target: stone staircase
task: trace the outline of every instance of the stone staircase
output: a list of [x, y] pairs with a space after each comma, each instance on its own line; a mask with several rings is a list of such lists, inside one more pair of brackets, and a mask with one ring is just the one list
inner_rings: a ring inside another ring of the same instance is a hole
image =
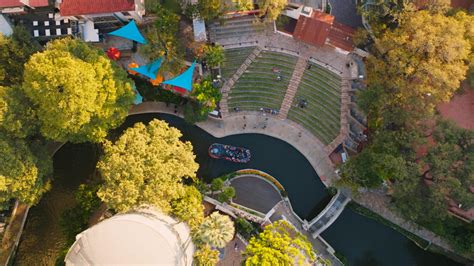
[[263, 24], [255, 24], [255, 17], [251, 16], [243, 16], [226, 20], [225, 20], [223, 24], [219, 22], [214, 22], [209, 25], [209, 38], [214, 42], [220, 43], [230, 38], [238, 38], [244, 36], [248, 38], [252, 36], [255, 36], [264, 31], [265, 27]]
[[258, 57], [262, 50], [262, 48], [258, 46], [257, 46], [238, 69], [236, 71], [232, 76], [232, 77], [227, 80], [221, 89], [222, 97], [221, 101], [220, 102], [220, 109], [221, 115], [222, 117], [226, 117], [229, 113], [227, 101], [228, 100], [229, 92], [236, 82], [247, 69], [256, 57]]
[[281, 107], [278, 116], [278, 118], [282, 119], [286, 119], [294, 98], [300, 82], [306, 68], [306, 66], [307, 62], [306, 57], [299, 57], [294, 70], [291, 78]]
[[350, 84], [348, 80], [343, 80], [341, 86], [341, 99], [340, 132], [338, 136], [329, 144], [326, 147], [326, 152], [329, 156], [335, 148], [344, 141], [347, 136], [349, 132], [348, 116], [350, 115], [349, 109], [350, 99], [349, 92], [350, 88]]

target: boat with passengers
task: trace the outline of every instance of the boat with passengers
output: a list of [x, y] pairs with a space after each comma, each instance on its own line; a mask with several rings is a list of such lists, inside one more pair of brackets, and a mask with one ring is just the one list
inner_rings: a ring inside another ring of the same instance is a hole
[[216, 143], [215, 143], [211, 145], [210, 146], [208, 150], [209, 152], [209, 156], [216, 159], [223, 159], [234, 162], [239, 163], [246, 163], [250, 161], [251, 155], [250, 150], [245, 148], [222, 144]]

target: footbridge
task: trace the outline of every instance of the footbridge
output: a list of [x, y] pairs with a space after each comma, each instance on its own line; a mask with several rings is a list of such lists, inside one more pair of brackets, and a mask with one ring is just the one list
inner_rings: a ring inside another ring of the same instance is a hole
[[329, 203], [321, 213], [309, 222], [305, 220], [303, 223], [303, 228], [309, 232], [310, 232], [313, 238], [316, 238], [334, 222], [339, 216], [342, 212], [349, 201], [352, 199], [340, 190], [338, 190], [337, 194], [333, 197]]

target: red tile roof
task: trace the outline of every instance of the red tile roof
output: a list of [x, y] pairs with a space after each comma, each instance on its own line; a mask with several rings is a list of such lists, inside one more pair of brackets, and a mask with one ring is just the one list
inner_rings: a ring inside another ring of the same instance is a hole
[[327, 39], [328, 43], [333, 46], [340, 48], [347, 51], [352, 51], [354, 48], [352, 37], [355, 32], [356, 31], [352, 28], [347, 26], [336, 22], [334, 22], [329, 32], [329, 35]]
[[109, 13], [125, 11], [130, 11], [135, 10], [134, 0], [64, 0], [60, 5], [60, 12], [61, 16], [70, 16], [81, 15], [94, 14]]
[[18, 7], [21, 7], [25, 5], [18, 0], [0, 0], [0, 8]]
[[310, 18], [301, 15], [298, 20], [293, 36], [295, 39], [317, 46], [321, 46], [328, 44], [342, 49], [348, 51], [352, 51], [354, 48], [352, 37], [355, 31], [354, 29], [334, 21], [334, 16], [318, 11], [314, 10], [312, 15]]
[[28, 5], [32, 7], [44, 7], [49, 5], [48, 0], [29, 0], [29, 4]]
[[[0, 8], [22, 7], [26, 5], [19, 1], [21, 0], [0, 0]], [[49, 5], [48, 0], [30, 0], [25, 2], [26, 3], [28, 3], [28, 6], [33, 7], [44, 7]]]
[[294, 38], [312, 45], [319, 46], [323, 46], [329, 33], [329, 28], [330, 30], [331, 24], [326, 20], [321, 20], [314, 18], [309, 18], [305, 16], [300, 16], [297, 23], [295, 30], [293, 34]]

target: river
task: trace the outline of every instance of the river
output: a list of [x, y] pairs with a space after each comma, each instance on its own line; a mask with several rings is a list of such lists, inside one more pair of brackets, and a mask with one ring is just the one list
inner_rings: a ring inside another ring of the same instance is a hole
[[[258, 134], [245, 134], [216, 139], [196, 126], [188, 125], [181, 119], [175, 116], [160, 114], [131, 115], [122, 126], [116, 130], [116, 134], [137, 122], [147, 122], [155, 118], [163, 119], [183, 132], [183, 140], [191, 140], [199, 165], [198, 176], [206, 180], [210, 180], [223, 174], [243, 168], [252, 168], [264, 171], [277, 178], [287, 191], [295, 212], [301, 217], [310, 219], [323, 209], [330, 198], [323, 184], [305, 157], [289, 144], [278, 139]], [[77, 187], [93, 173], [98, 157], [97, 146], [90, 144], [66, 144], [54, 155], [54, 178], [52, 190], [45, 195], [39, 204], [31, 209], [15, 261], [15, 265], [53, 265], [65, 242], [58, 221], [62, 212], [74, 204], [73, 194]], [[390, 228], [358, 214], [347, 208], [336, 222], [322, 235], [335, 249], [346, 256], [350, 265], [391, 265], [395, 266], [416, 265], [459, 265], [445, 257], [422, 250], [402, 235]], [[206, 149], [214, 142], [246, 147], [252, 150], [252, 160], [247, 164], [237, 164], [221, 160], [210, 159]]]

